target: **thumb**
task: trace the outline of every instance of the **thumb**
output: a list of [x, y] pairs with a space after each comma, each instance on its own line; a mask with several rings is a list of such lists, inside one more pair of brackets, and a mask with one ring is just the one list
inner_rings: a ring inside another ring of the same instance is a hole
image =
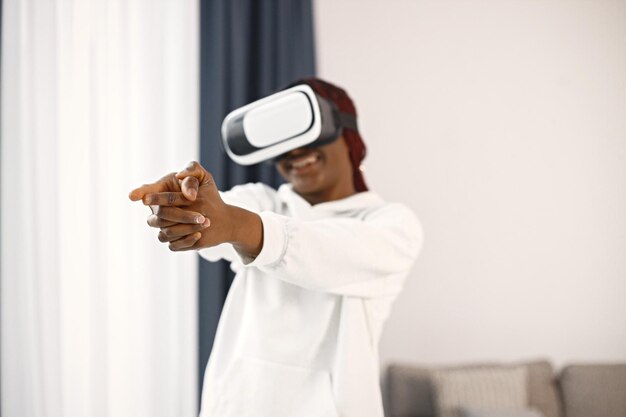
[[187, 176], [182, 181], [179, 179], [180, 184], [182, 193], [187, 199], [191, 201], [195, 201], [197, 196], [199, 185], [199, 179], [194, 176]]
[[[185, 195], [188, 198], [195, 200], [195, 196], [199, 187], [209, 185], [212, 190], [217, 193], [217, 187], [214, 181], [213, 176], [196, 161], [192, 161], [185, 169], [177, 173], [176, 177], [179, 181], [182, 180], [181, 186], [183, 193], [189, 192], [189, 196]], [[193, 196], [193, 198], [189, 197]]]
[[192, 176], [196, 178], [201, 182], [204, 177], [206, 171], [198, 162], [193, 161], [188, 164], [186, 168], [179, 172], [175, 174], [175, 177], [180, 180], [183, 180], [184, 178]]

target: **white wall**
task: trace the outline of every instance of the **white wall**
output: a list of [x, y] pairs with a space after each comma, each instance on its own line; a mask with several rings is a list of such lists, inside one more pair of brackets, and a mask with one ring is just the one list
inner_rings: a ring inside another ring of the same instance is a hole
[[370, 186], [388, 199], [405, 202], [418, 212], [426, 232], [426, 245], [388, 323], [381, 342], [382, 362], [394, 360], [427, 363], [451, 363], [485, 359], [514, 360], [546, 356], [557, 366], [574, 361], [626, 361], [626, 1], [526, 1], [316, 0], [316, 21], [319, 75], [347, 88], [357, 103], [363, 135], [369, 146], [366, 168]]

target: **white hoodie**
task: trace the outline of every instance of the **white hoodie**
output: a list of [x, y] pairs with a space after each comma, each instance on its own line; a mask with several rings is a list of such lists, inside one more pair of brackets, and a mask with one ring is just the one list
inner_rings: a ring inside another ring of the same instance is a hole
[[222, 193], [223, 201], [259, 213], [263, 224], [263, 248], [254, 260], [241, 258], [229, 243], [201, 250], [200, 254], [208, 260], [228, 259], [236, 275], [222, 312], [213, 348], [204, 378], [201, 417], [384, 417], [379, 383], [378, 344], [383, 325], [421, 247], [422, 229], [416, 216], [404, 205], [386, 203], [374, 192], [361, 192], [344, 199], [312, 206], [292, 190], [290, 184], [282, 185], [277, 191], [262, 184], [247, 184]]

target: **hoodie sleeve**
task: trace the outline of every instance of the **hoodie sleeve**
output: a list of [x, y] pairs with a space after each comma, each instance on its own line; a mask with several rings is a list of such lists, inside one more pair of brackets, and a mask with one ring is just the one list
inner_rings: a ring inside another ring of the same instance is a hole
[[[233, 187], [230, 191], [220, 192], [220, 194], [225, 203], [237, 206], [257, 213], [275, 210], [276, 200], [276, 190], [262, 183], [251, 183]], [[213, 247], [202, 249], [198, 251], [201, 256], [209, 261], [213, 262], [222, 259], [232, 262], [240, 262], [241, 259], [230, 243], [224, 243]]]
[[302, 221], [265, 211], [260, 213], [263, 225], [264, 239], [262, 250], [254, 260], [242, 258], [242, 263], [248, 268], [258, 268], [270, 276], [308, 289], [356, 297], [378, 297], [396, 295], [401, 289], [408, 273], [421, 248], [423, 238], [422, 227], [413, 212], [401, 204], [388, 204], [368, 215], [365, 219], [345, 218], [332, 218], [309, 221]]

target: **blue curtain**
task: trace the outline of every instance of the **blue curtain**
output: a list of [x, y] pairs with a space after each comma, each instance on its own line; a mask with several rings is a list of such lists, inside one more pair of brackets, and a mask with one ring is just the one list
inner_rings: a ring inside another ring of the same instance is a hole
[[[212, 173], [219, 188], [225, 190], [235, 185], [250, 182], [262, 182], [276, 187], [282, 182], [274, 167], [266, 163], [246, 168], [235, 164], [226, 157], [220, 142], [220, 129], [222, 120], [229, 111], [269, 94], [284, 87], [298, 78], [315, 75], [315, 61], [312, 7], [311, 0], [201, 0], [200, 7], [201, 20], [200, 101], [201, 163]], [[225, 262], [211, 263], [201, 260], [199, 274], [199, 387], [201, 388], [204, 371], [213, 343], [214, 335], [225, 298], [233, 278], [231, 271]]]

